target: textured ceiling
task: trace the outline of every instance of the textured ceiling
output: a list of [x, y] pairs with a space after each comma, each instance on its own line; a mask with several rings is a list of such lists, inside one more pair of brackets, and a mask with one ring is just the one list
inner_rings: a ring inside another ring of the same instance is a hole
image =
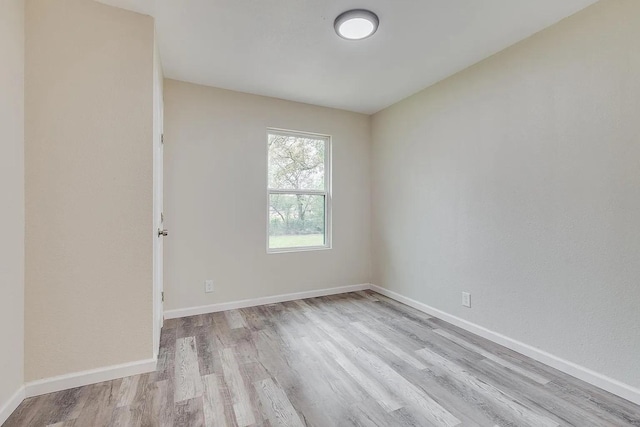
[[[155, 16], [161, 58], [166, 77], [212, 86], [365, 113], [374, 113], [483, 59], [545, 28], [595, 2], [595, 0], [392, 0], [228, 0], [100, 0], [104, 3]], [[363, 41], [348, 41], [336, 36], [332, 23], [338, 14], [352, 8], [367, 8], [379, 15], [380, 27], [375, 35]]]

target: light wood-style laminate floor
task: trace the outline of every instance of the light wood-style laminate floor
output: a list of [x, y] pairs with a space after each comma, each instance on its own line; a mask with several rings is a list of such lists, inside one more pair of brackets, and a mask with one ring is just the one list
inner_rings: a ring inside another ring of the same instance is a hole
[[167, 321], [162, 333], [160, 355], [156, 372], [64, 391], [25, 400], [4, 426], [289, 426], [550, 426], [640, 426], [640, 407], [444, 322], [374, 293], [362, 292], [248, 308]]

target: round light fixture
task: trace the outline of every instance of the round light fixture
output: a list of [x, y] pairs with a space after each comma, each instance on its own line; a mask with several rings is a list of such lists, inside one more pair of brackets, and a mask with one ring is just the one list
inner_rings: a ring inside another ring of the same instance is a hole
[[375, 33], [379, 24], [379, 20], [376, 14], [370, 11], [361, 9], [356, 9], [347, 11], [339, 15], [334, 22], [334, 27], [337, 34], [344, 39], [353, 40], [360, 40], [369, 37]]

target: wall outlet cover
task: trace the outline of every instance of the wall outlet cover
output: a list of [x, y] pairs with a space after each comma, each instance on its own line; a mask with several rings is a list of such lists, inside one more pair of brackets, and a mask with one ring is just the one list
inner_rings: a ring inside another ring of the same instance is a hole
[[214, 285], [213, 280], [205, 280], [205, 293], [209, 293], [213, 292], [214, 288]]
[[466, 292], [462, 292], [462, 305], [469, 308], [471, 307], [470, 293]]

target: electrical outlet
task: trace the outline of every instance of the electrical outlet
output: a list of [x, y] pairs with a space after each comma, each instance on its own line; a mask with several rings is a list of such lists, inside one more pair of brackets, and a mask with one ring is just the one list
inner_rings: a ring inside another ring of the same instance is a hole
[[214, 285], [213, 280], [205, 280], [205, 293], [209, 293], [213, 292], [214, 288]]
[[470, 293], [466, 292], [462, 292], [462, 305], [469, 308], [471, 307], [471, 298]]

